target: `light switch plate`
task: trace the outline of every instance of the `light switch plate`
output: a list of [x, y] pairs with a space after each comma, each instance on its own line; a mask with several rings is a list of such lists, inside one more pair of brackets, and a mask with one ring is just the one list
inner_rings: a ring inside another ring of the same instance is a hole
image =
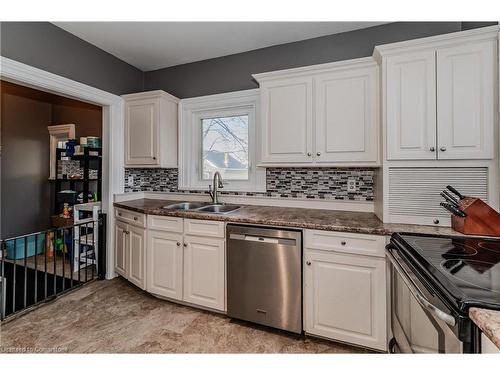
[[350, 193], [355, 193], [357, 191], [356, 184], [356, 180], [353, 178], [349, 178], [347, 181], [347, 192]]
[[134, 182], [134, 177], [132, 176], [128, 176], [128, 178], [127, 182], [128, 186], [133, 186]]

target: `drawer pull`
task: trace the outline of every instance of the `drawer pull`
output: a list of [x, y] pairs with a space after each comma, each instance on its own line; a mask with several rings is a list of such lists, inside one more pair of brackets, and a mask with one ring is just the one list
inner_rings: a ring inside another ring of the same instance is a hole
[[122, 213], [117, 213], [119, 214], [117, 215], [121, 217], [122, 215]]
[[177, 242], [177, 246], [181, 246], [181, 243], [179, 242]]
[[187, 247], [187, 243], [184, 243], [183, 246], [186, 247]]
[[341, 241], [341, 245], [344, 246], [347, 244], [346, 241]]
[[132, 218], [136, 221], [139, 219], [136, 217]]
[[306, 265], [310, 266], [312, 264], [310, 263], [312, 262], [308, 261], [307, 260]]

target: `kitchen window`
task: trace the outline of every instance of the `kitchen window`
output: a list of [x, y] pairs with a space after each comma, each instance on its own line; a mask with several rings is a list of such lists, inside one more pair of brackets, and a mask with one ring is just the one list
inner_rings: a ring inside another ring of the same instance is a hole
[[258, 120], [257, 109], [259, 96], [257, 90], [248, 90], [238, 92], [201, 97], [182, 100], [179, 106], [180, 114], [180, 142], [179, 189], [186, 190], [207, 190], [212, 183], [213, 176], [216, 171], [220, 171], [224, 184], [224, 191], [246, 191], [250, 192], [265, 191], [265, 169], [256, 167], [257, 153], [256, 141]]

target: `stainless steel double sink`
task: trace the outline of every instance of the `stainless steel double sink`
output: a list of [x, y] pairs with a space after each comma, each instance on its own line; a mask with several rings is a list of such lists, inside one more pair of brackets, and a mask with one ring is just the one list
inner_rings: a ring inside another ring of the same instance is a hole
[[212, 204], [205, 202], [181, 202], [165, 206], [162, 208], [184, 211], [193, 211], [203, 213], [226, 214], [235, 211], [241, 207], [241, 206], [226, 204]]

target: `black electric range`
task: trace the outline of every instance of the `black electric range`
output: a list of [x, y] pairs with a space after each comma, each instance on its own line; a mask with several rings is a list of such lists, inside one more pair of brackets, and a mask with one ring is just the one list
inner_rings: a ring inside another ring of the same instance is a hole
[[440, 291], [460, 310], [466, 312], [472, 306], [500, 310], [500, 239], [495, 240], [484, 238], [458, 237], [439, 237], [405, 234], [395, 234], [395, 238], [405, 244], [405, 248], [411, 251], [410, 256], [417, 260], [419, 264], [440, 287]]
[[[392, 277], [402, 277], [412, 293], [420, 303], [434, 326], [438, 323], [443, 327], [440, 335], [449, 330], [461, 341], [461, 351], [473, 352], [478, 350], [477, 338], [478, 330], [468, 317], [468, 309], [472, 306], [500, 310], [500, 238], [495, 239], [474, 237], [446, 237], [400, 233], [394, 233], [387, 248], [388, 256], [398, 276]], [[448, 336], [446, 345], [443, 341], [433, 349], [439, 348], [439, 352], [448, 352], [448, 348], [453, 340]], [[397, 319], [403, 312], [393, 311], [393, 319]], [[414, 351], [416, 344], [410, 342], [406, 346]], [[393, 287], [393, 298], [398, 298]], [[399, 317], [401, 322], [405, 321], [404, 317]], [[453, 350], [458, 350], [458, 342]], [[401, 302], [393, 301], [393, 305]], [[405, 346], [404, 342], [399, 346]]]

